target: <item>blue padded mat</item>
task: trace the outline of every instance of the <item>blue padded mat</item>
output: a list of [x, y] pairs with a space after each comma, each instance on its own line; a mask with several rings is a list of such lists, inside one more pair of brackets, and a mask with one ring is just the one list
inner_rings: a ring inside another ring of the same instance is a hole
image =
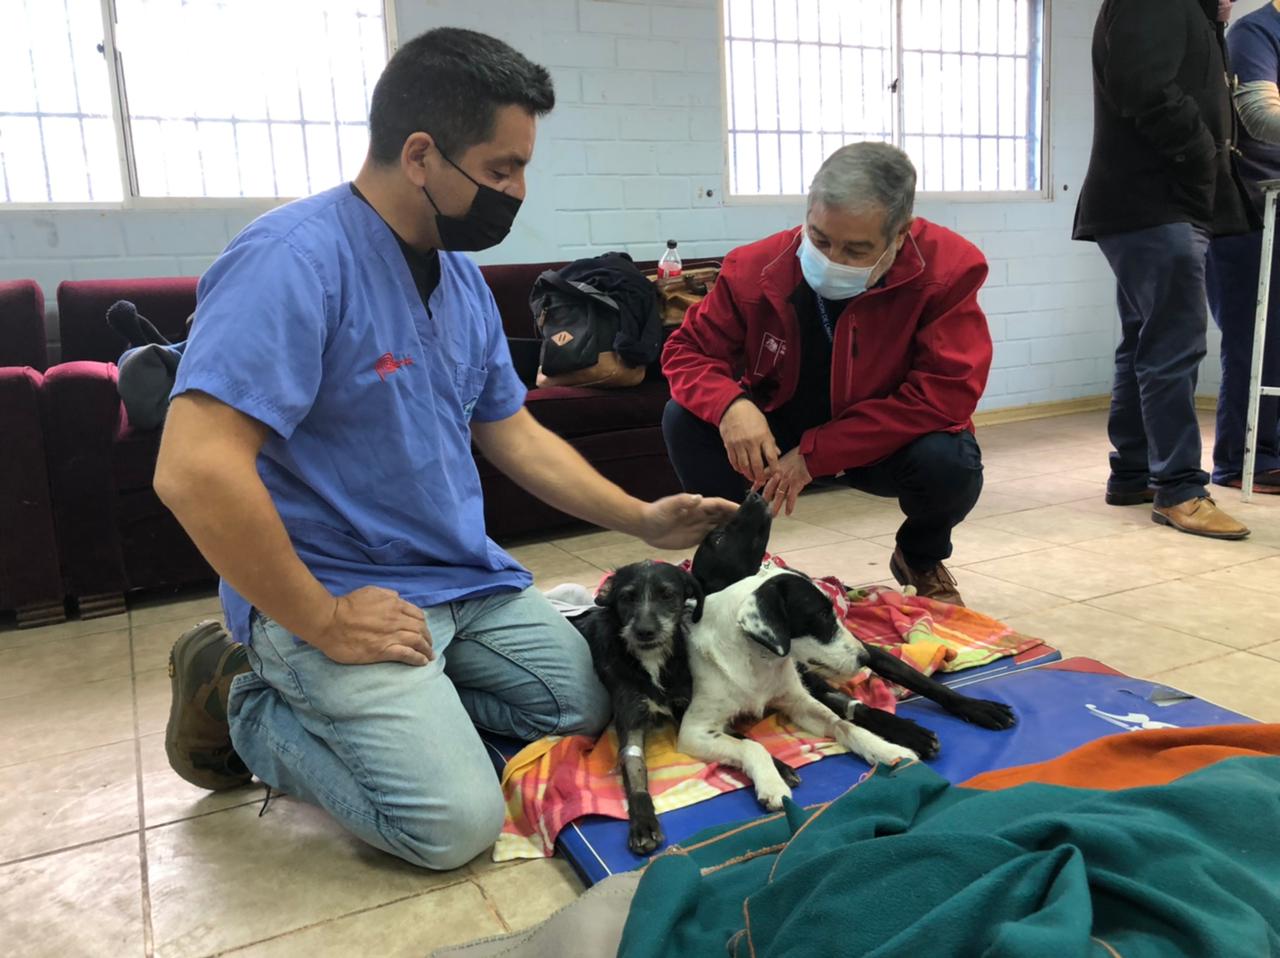
[[[900, 704], [899, 713], [937, 731], [943, 751], [928, 764], [952, 782], [960, 782], [986, 771], [1048, 760], [1103, 736], [1157, 723], [1180, 727], [1248, 723], [1252, 719], [1153, 683], [1122, 675], [1089, 659], [1075, 658], [1064, 661], [1024, 665], [992, 671], [990, 666], [946, 676], [947, 684], [967, 688], [967, 694], [1005, 702], [1015, 709], [1020, 723], [1008, 732], [993, 732], [973, 726], [945, 713], [937, 704], [917, 698]], [[557, 846], [589, 886], [612, 873], [634, 869], [646, 861], [626, 848], [627, 822], [591, 815], [573, 823], [561, 833]], [[749, 787], [659, 816], [669, 845], [710, 826], [753, 818], [764, 814]], [[869, 767], [850, 755], [837, 755], [797, 769], [803, 783], [794, 792], [794, 800], [805, 805], [831, 800], [849, 789]], [[521, 747], [520, 743], [488, 737], [487, 742], [499, 769]]]

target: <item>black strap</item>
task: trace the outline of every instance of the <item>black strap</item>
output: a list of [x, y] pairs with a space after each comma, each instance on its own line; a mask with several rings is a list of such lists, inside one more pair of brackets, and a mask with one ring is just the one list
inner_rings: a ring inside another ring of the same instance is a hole
[[593, 289], [587, 290], [565, 279], [556, 270], [548, 270], [539, 275], [535, 285], [544, 284], [564, 293], [586, 299], [595, 299], [604, 305], [616, 308], [616, 302], [606, 293]]

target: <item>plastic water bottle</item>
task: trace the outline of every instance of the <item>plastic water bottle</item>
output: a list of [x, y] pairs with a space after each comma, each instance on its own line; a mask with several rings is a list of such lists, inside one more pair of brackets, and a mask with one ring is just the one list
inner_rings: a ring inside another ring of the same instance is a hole
[[658, 280], [678, 278], [682, 272], [682, 263], [677, 248], [677, 240], [669, 239], [666, 244], [666, 249], [658, 262], [657, 269]]

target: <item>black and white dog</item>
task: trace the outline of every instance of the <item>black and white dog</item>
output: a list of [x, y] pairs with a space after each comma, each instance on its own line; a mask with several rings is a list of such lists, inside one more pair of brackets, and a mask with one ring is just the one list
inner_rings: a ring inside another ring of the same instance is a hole
[[[596, 597], [597, 607], [572, 620], [588, 642], [596, 671], [611, 697], [630, 826], [627, 845], [637, 854], [649, 854], [665, 841], [649, 792], [644, 750], [647, 731], [668, 722], [679, 723], [693, 695], [686, 648], [689, 628], [701, 618], [704, 600], [702, 588], [694, 577], [677, 566], [647, 560], [618, 568]], [[795, 785], [799, 782], [791, 768], [779, 761], [774, 767], [783, 780]]]
[[619, 567], [596, 595], [597, 607], [572, 620], [589, 645], [595, 669], [610, 696], [630, 825], [628, 846], [639, 855], [655, 850], [664, 839], [649, 792], [644, 749], [647, 730], [668, 721], [679, 722], [691, 698], [692, 688], [686, 650], [688, 628], [702, 617], [704, 599], [702, 589], [692, 575], [674, 565], [645, 561]]
[[939, 750], [936, 735], [916, 723], [857, 703], [825, 681], [846, 682], [864, 667], [934, 701], [963, 718], [987, 728], [1002, 729], [1014, 725], [1013, 711], [1003, 704], [969, 698], [928, 677], [881, 649], [863, 645], [839, 621], [829, 600], [805, 575], [791, 570], [759, 569], [772, 520], [766, 502], [752, 495], [729, 524], [710, 533], [696, 552], [691, 569], [706, 594], [704, 614], [687, 636], [693, 695], [680, 727], [679, 748], [691, 756], [741, 768], [755, 781], [758, 799], [769, 809], [778, 809], [791, 787], [775, 770], [770, 754], [760, 744], [728, 734], [731, 723], [741, 715], [760, 715], [772, 707], [804, 729], [828, 737], [873, 764], [932, 756]]

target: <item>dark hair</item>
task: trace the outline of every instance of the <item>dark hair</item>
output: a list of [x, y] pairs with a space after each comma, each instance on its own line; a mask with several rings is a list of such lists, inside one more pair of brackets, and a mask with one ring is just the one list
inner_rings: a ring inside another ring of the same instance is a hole
[[550, 73], [500, 40], [478, 32], [455, 28], [438, 28], [419, 35], [400, 48], [389, 61], [374, 88], [370, 114], [370, 153], [377, 164], [388, 165], [397, 161], [406, 139], [414, 132], [429, 132], [442, 150], [454, 157], [492, 136], [497, 108], [517, 104], [536, 117], [552, 110], [555, 100]]

